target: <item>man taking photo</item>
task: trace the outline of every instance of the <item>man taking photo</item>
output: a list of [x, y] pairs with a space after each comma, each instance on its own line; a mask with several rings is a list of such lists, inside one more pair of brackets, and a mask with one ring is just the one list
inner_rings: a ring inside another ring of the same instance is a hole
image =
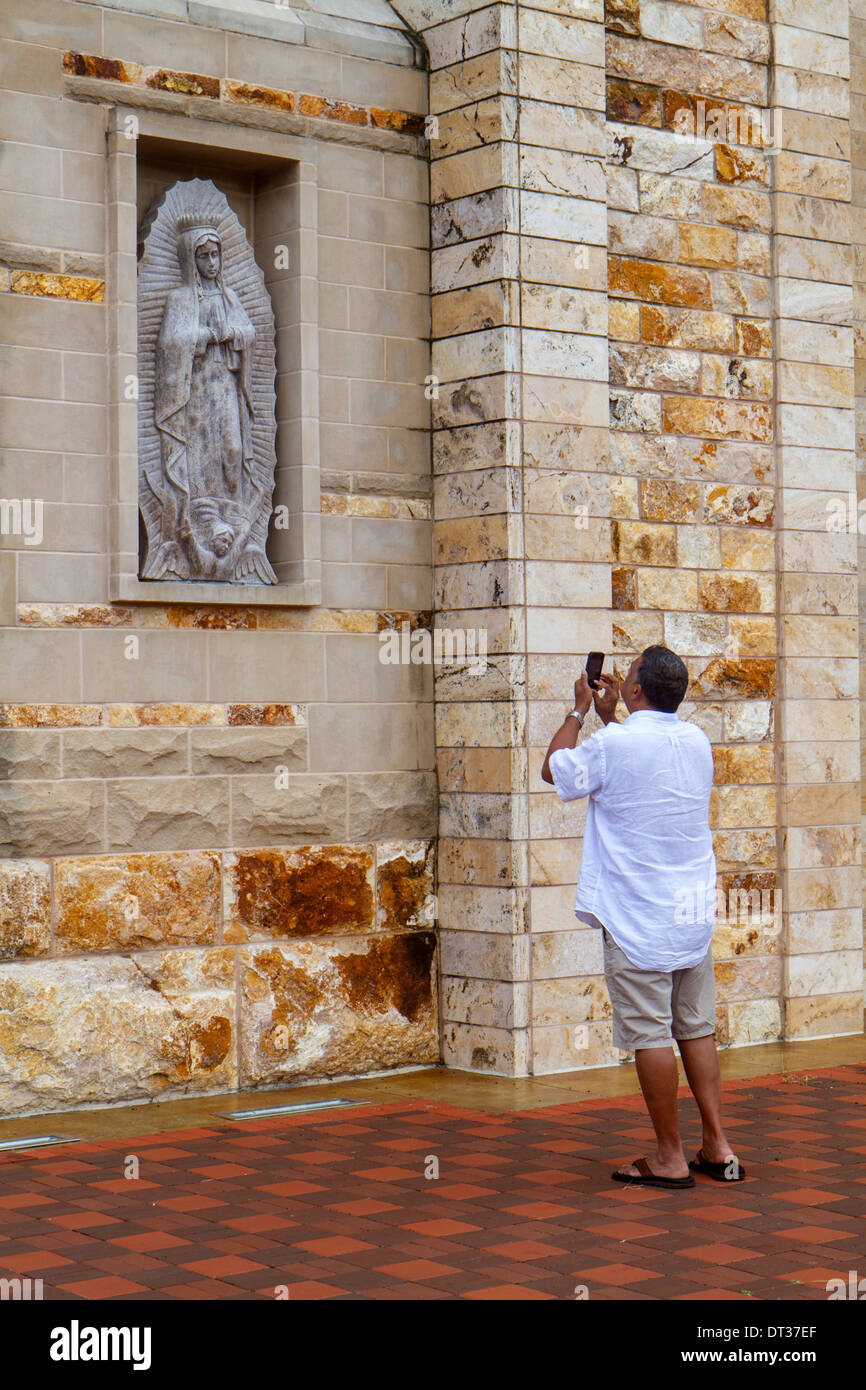
[[[656, 1135], [656, 1151], [612, 1173], [615, 1181], [669, 1188], [694, 1187], [693, 1171], [724, 1181], [738, 1181], [745, 1175], [722, 1129], [720, 1071], [715, 1045], [715, 980], [710, 944], [715, 916], [716, 866], [708, 815], [714, 768], [710, 743], [703, 731], [676, 715], [689, 683], [685, 663], [669, 649], [654, 644], [633, 661], [621, 689], [613, 675], [600, 675], [601, 688], [593, 693], [584, 672], [574, 686], [575, 704], [551, 742], [540, 774], [565, 802], [588, 796], [589, 803], [575, 913], [579, 919], [603, 931], [605, 977], [612, 1008], [614, 1046], [634, 1052], [639, 1081]], [[677, 1105], [678, 1077], [674, 1039], [703, 1122], [702, 1147], [688, 1164], [681, 1144]], [[577, 747], [579, 734], [592, 703], [605, 726]], [[614, 716], [620, 693], [629, 715], [621, 725]], [[697, 910], [683, 911], [684, 904], [697, 903]]]

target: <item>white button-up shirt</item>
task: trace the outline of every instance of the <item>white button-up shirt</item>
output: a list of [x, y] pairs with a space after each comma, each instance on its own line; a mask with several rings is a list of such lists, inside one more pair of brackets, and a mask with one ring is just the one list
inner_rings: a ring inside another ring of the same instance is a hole
[[671, 713], [644, 709], [631, 714], [623, 724], [611, 723], [573, 750], [559, 749], [550, 758], [550, 770], [561, 801], [590, 797], [575, 911], [580, 920], [606, 929], [633, 964], [642, 969], [672, 971], [697, 965], [706, 955], [714, 927], [716, 904], [716, 865], [708, 816], [714, 766], [710, 742], [702, 730]]

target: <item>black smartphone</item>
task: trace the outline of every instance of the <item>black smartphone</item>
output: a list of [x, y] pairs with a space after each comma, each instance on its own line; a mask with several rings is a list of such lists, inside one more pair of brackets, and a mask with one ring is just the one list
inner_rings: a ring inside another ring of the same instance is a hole
[[596, 690], [600, 689], [599, 682], [599, 677], [602, 671], [605, 656], [604, 652], [592, 651], [588, 655], [585, 669], [588, 683], [591, 689]]

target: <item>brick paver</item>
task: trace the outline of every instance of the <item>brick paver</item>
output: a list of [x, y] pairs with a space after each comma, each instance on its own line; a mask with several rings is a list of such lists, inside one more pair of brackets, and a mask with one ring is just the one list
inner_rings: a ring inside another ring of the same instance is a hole
[[[694, 1189], [676, 1192], [621, 1186], [610, 1182], [610, 1170], [651, 1147], [650, 1129], [637, 1096], [494, 1115], [420, 1100], [360, 1107], [349, 1120], [322, 1111], [315, 1114], [5, 1155], [0, 1162], [0, 1276], [42, 1278], [46, 1300], [273, 1299], [284, 1287], [292, 1300], [414, 1299], [529, 1300], [575, 1297], [576, 1286], [587, 1285], [591, 1298], [643, 1300], [825, 1300], [827, 1279], [847, 1276], [866, 1248], [866, 1147], [863, 1142], [866, 1066], [824, 1069], [797, 1078], [766, 1077], [726, 1084], [726, 1115], [749, 1177], [731, 1188], [700, 1176]], [[692, 1102], [683, 1100], [682, 1115], [690, 1153], [700, 1145]], [[139, 1158], [139, 1181], [124, 1179], [124, 1159], [132, 1152]], [[426, 1177], [431, 1155], [438, 1160], [439, 1178]]]

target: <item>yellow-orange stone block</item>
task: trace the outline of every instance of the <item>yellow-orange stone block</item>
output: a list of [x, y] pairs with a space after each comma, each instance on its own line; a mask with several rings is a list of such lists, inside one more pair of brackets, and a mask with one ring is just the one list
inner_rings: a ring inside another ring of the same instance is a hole
[[662, 422], [665, 433], [702, 436], [745, 441], [769, 441], [773, 437], [773, 409], [767, 404], [676, 396], [664, 396], [662, 402]]
[[105, 291], [105, 281], [89, 277], [25, 271], [14, 271], [11, 276], [11, 293], [95, 303], [103, 303]]
[[657, 262], [609, 256], [609, 293], [653, 303], [708, 309], [713, 308], [709, 279], [704, 272], [685, 268], [665, 266]]
[[682, 222], [679, 229], [679, 255], [680, 261], [709, 268], [724, 268], [735, 267], [737, 262], [737, 233], [732, 229], [686, 222]]
[[50, 869], [47, 862], [24, 860], [0, 860], [0, 961], [44, 954], [50, 947], [51, 917]]
[[156, 945], [207, 945], [217, 942], [220, 920], [221, 878], [218, 854], [207, 851], [59, 859], [55, 864], [56, 925], [58, 949], [65, 952], [138, 949]]
[[291, 92], [254, 85], [228, 79], [224, 87], [227, 100], [245, 104], [258, 105], [290, 113], [295, 111], [295, 98]]

